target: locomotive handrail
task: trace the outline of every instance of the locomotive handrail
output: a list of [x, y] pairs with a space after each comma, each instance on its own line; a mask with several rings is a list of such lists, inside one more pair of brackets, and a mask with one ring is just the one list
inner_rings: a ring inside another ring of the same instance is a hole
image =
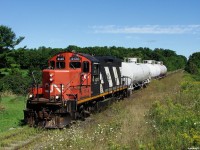
[[[69, 89], [71, 92], [70, 96], [71, 95], [72, 95], [76, 98], [78, 97], [76, 95], [78, 94], [74, 94], [70, 88]], [[68, 93], [67, 95], [69, 95]]]
[[60, 101], [62, 101], [62, 84], [60, 84], [61, 90], [60, 88], [61, 94], [60, 92], [61, 97], [60, 95]]
[[38, 83], [37, 86], [37, 101], [39, 101], [38, 88]]
[[32, 76], [35, 83], [36, 85], [36, 80], [34, 74], [35, 71], [32, 71]]
[[49, 94], [48, 92], [49, 96], [49, 102], [51, 100], [50, 89], [50, 82], [49, 84]]
[[67, 86], [74, 80], [75, 77], [76, 78], [77, 75], [78, 77], [79, 73], [78, 73], [74, 76], [74, 78], [72, 78], [66, 85], [67, 87], [63, 93], [67, 92], [65, 91], [71, 86]]

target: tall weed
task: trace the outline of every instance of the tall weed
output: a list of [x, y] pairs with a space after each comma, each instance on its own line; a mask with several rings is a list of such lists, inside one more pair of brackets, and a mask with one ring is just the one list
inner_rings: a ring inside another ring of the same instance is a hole
[[[177, 96], [170, 98], [165, 98], [164, 101], [156, 101], [152, 106], [147, 117], [151, 127], [151, 131], [150, 132], [156, 136], [151, 142], [151, 148], [160, 149], [187, 149], [191, 147], [200, 147], [200, 84], [193, 79], [190, 75], [186, 75], [181, 83], [180, 87], [180, 91], [175, 95]], [[148, 144], [144, 145], [149, 148]]]

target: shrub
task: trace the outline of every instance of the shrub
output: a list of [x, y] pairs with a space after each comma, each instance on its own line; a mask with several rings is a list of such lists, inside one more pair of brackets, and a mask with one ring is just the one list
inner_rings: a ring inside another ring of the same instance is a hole
[[14, 74], [16, 75], [7, 75], [1, 78], [0, 81], [0, 91], [3, 92], [7, 91], [11, 91], [15, 94], [26, 94], [31, 82], [31, 79], [28, 77], [23, 77], [23, 76], [19, 74]]
[[165, 101], [161, 102], [162, 101], [156, 101], [153, 105], [149, 112], [148, 118], [148, 122], [150, 122], [152, 132], [156, 137], [153, 142], [153, 147], [156, 149], [162, 148], [163, 149], [187, 149], [191, 147], [199, 147], [200, 145], [200, 88], [200, 83], [195, 81], [190, 75], [186, 75], [184, 79], [180, 86], [180, 92], [173, 98], [165, 98]]

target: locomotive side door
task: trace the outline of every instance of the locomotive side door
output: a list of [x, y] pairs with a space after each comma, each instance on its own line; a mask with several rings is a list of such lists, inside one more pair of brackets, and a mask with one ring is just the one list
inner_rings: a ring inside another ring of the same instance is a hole
[[92, 65], [92, 79], [91, 83], [92, 81], [91, 86], [91, 92], [92, 96], [99, 95], [100, 93], [100, 68], [99, 63], [94, 62]]
[[91, 79], [90, 70], [90, 65], [89, 61], [83, 61], [82, 64], [82, 70], [80, 74], [80, 97], [78, 98], [82, 99], [86, 98], [91, 97], [91, 81], [90, 77]]

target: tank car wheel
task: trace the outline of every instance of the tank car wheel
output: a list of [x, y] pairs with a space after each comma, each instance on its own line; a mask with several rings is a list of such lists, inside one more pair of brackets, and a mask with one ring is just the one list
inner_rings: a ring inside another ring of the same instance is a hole
[[146, 88], [147, 86], [147, 84], [143, 84], [143, 88]]

